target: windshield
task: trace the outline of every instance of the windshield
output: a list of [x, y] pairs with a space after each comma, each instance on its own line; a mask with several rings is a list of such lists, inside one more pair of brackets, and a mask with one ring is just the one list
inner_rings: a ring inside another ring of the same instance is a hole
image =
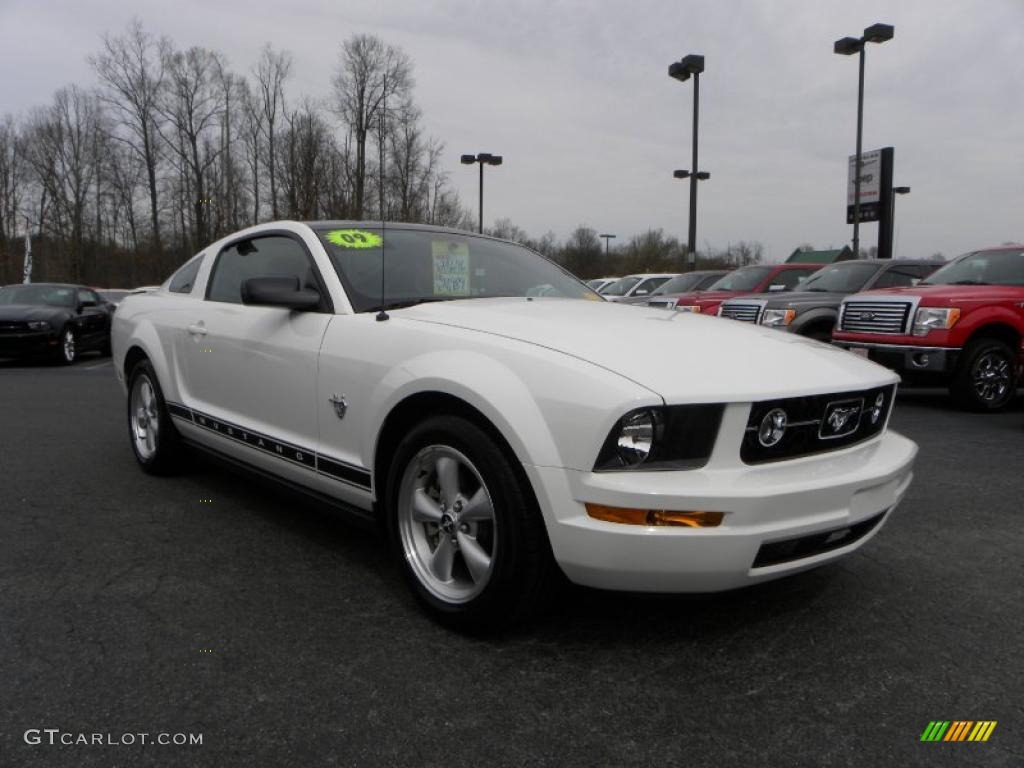
[[757, 267], [746, 267], [738, 269], [724, 276], [710, 286], [708, 290], [739, 291], [753, 291], [771, 272], [774, 267], [764, 266]]
[[[517, 297], [555, 297], [600, 300], [596, 293], [554, 264], [533, 251], [514, 244], [452, 232], [387, 228], [385, 246], [380, 229], [362, 229], [323, 227], [316, 230], [356, 312], [378, 311], [381, 307], [382, 288], [386, 307], [408, 306], [424, 302], [472, 298]], [[384, 273], [382, 282], [382, 254], [384, 263]]]
[[651, 296], [689, 292], [698, 287], [705, 276], [697, 273], [687, 273], [689, 274], [680, 275], [670, 279], [652, 292]]
[[849, 261], [827, 266], [818, 271], [806, 281], [799, 290], [844, 293], [852, 293], [860, 291], [868, 281], [879, 270], [879, 265], [865, 262]]
[[919, 284], [960, 285], [1024, 285], [1024, 251], [1015, 250], [977, 252], [960, 258], [936, 271]]
[[641, 277], [632, 276], [628, 276], [619, 279], [610, 284], [600, 291], [601, 295], [612, 296], [623, 296], [640, 281]]
[[10, 305], [14, 304], [65, 307], [73, 307], [75, 303], [75, 289], [68, 286], [58, 286], [42, 284], [24, 284], [8, 286], [0, 289], [0, 305]]
[[101, 297], [110, 302], [117, 303], [130, 293], [128, 290], [102, 290], [98, 292]]
[[602, 278], [593, 279], [586, 282], [587, 286], [594, 290], [598, 290], [600, 287], [606, 283], [606, 280]]

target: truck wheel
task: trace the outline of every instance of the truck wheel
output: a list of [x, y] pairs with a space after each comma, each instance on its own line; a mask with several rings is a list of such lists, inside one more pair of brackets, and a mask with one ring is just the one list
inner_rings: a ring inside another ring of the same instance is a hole
[[173, 425], [154, 371], [148, 360], [141, 360], [132, 370], [129, 377], [129, 391], [127, 412], [130, 441], [135, 456], [142, 469], [149, 474], [160, 475], [170, 474], [180, 466], [183, 449], [179, 435]]
[[958, 363], [950, 389], [953, 399], [959, 406], [971, 411], [992, 412], [1005, 408], [1012, 400], [1016, 391], [1015, 360], [1013, 350], [1004, 342], [990, 338], [980, 338], [972, 341], [966, 346]]
[[417, 599], [436, 620], [463, 630], [495, 630], [526, 618], [535, 610], [555, 568], [544, 525], [531, 493], [494, 440], [476, 424], [459, 416], [440, 415], [416, 425], [398, 446], [388, 474], [385, 505], [392, 548]]

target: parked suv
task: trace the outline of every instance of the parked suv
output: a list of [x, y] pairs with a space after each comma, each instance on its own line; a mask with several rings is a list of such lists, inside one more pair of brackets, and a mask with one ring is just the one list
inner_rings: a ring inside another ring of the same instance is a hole
[[901, 372], [907, 379], [940, 381], [948, 385], [954, 400], [963, 407], [980, 411], [994, 411], [1006, 407], [1013, 399], [1024, 363], [1024, 245], [1008, 245], [969, 253], [954, 260], [914, 287], [890, 289], [847, 297], [842, 305], [833, 343]]
[[719, 310], [719, 316], [785, 330], [822, 341], [830, 341], [842, 300], [847, 295], [872, 288], [909, 287], [915, 285], [943, 265], [944, 261], [936, 261], [875, 259], [843, 261], [823, 267], [803, 283], [800, 290], [782, 295], [750, 296], [724, 301]]
[[755, 293], [792, 291], [800, 286], [804, 280], [821, 268], [821, 264], [804, 264], [787, 263], [770, 265], [754, 265], [739, 268], [725, 275], [702, 292], [693, 292], [681, 295], [676, 301], [676, 310], [695, 312], [706, 314], [716, 314], [722, 301], [738, 296]]

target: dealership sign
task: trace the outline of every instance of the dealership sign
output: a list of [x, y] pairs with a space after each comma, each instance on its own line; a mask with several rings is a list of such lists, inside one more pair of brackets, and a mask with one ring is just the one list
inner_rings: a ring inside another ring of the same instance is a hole
[[[883, 178], [891, 176], [892, 148], [862, 152], [861, 159], [860, 190], [860, 222], [878, 221], [881, 217], [883, 203], [887, 202], [889, 195], [884, 188]], [[847, 218], [847, 223], [853, 223], [855, 193], [856, 155], [850, 155], [848, 161]]]

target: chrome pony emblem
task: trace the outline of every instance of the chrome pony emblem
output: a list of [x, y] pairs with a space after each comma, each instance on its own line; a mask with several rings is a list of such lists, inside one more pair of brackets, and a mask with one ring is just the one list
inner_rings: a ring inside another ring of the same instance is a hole
[[348, 403], [346, 399], [343, 395], [333, 394], [327, 399], [332, 405], [336, 415], [339, 419], [343, 419], [347, 413]]
[[856, 431], [860, 423], [860, 418], [863, 408], [863, 399], [831, 402], [827, 405], [821, 424], [818, 437], [825, 439], [843, 437]]

